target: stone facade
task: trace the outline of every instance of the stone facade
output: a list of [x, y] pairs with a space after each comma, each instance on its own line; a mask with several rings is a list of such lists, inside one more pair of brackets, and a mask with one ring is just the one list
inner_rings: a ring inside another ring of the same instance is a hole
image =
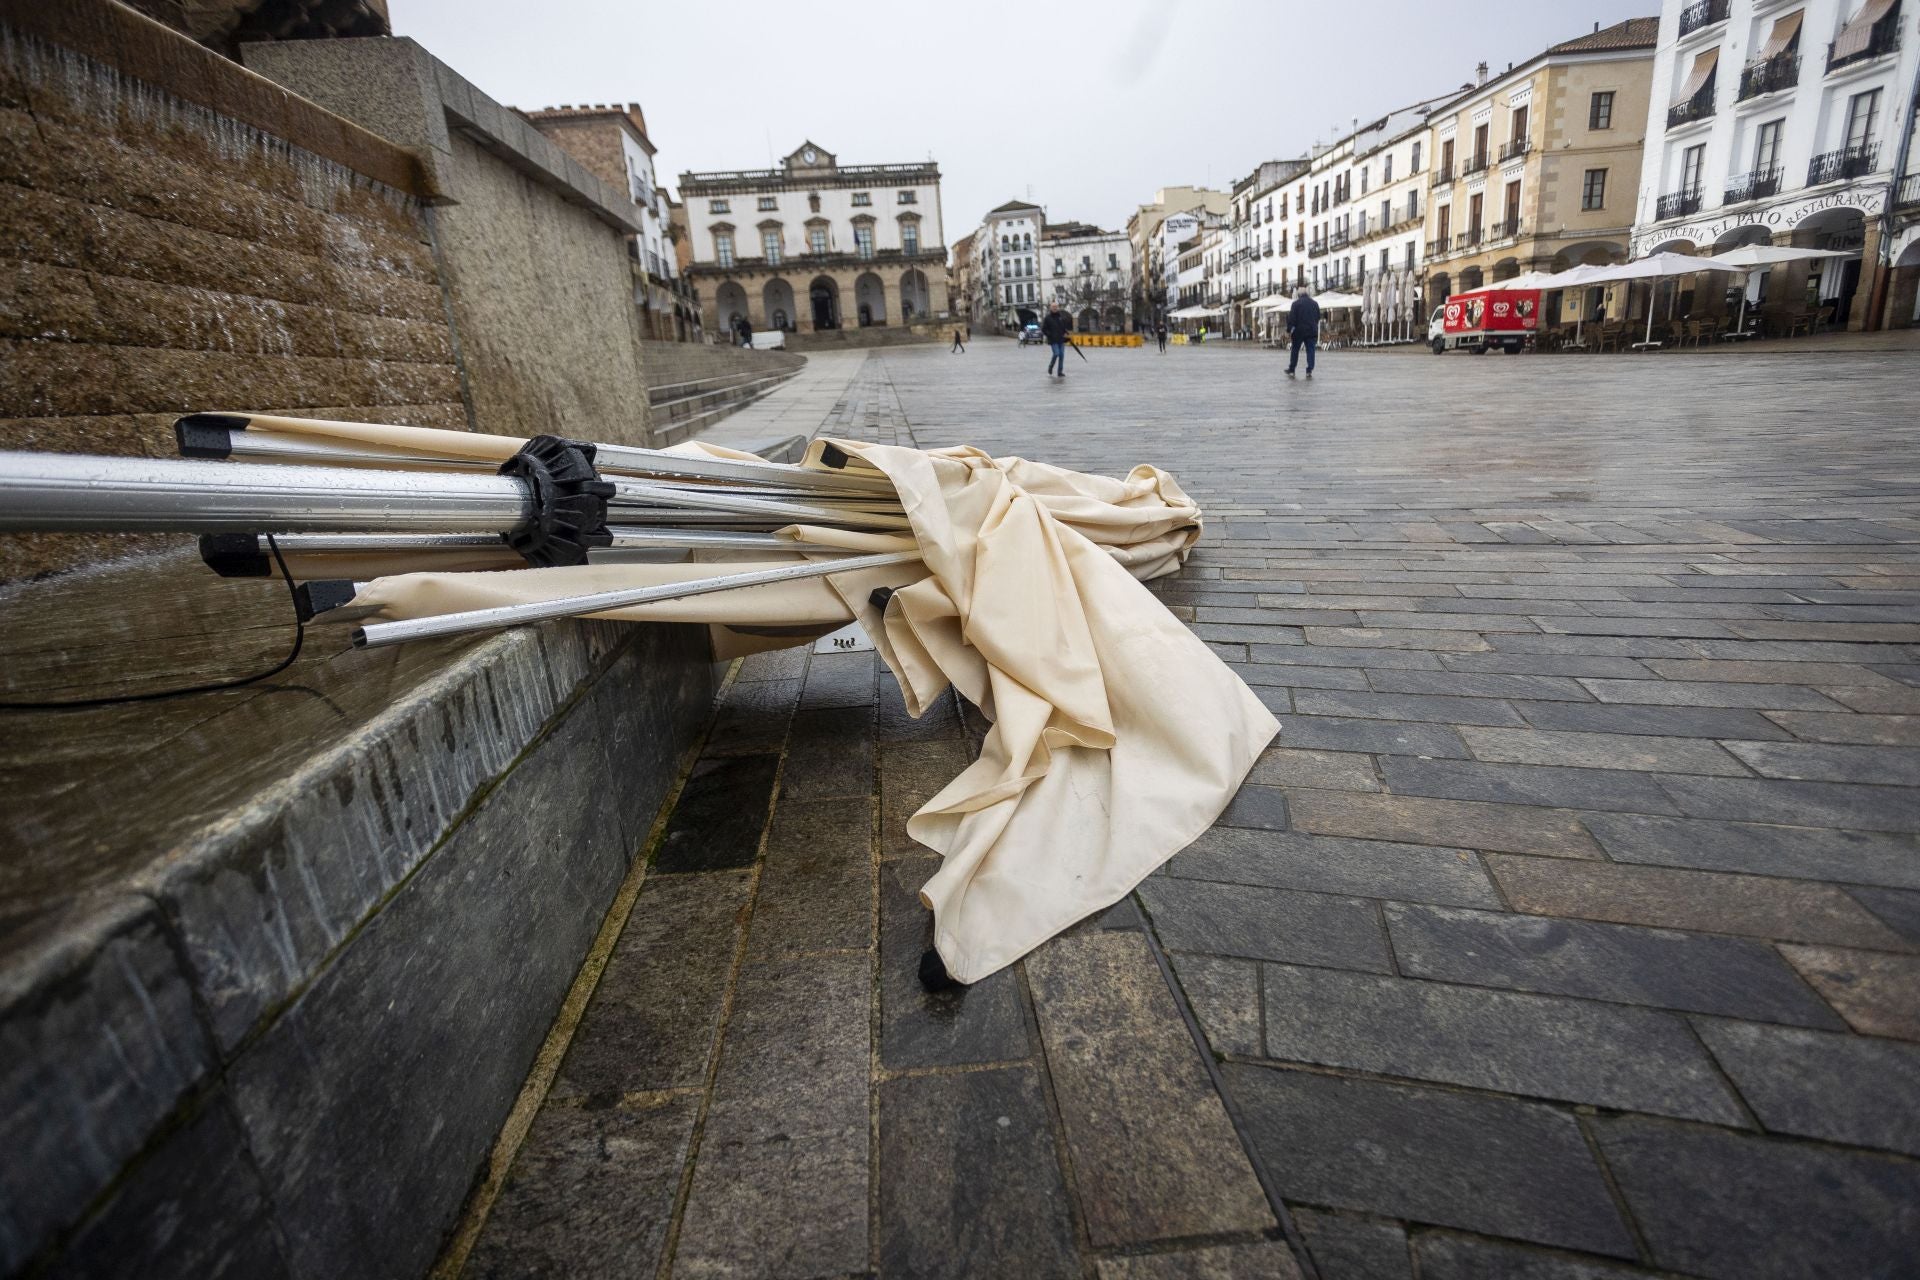
[[[1559, 45], [1447, 103], [1432, 114], [1432, 186], [1426, 214], [1425, 296], [1430, 307], [1457, 293], [1531, 270], [1561, 270], [1581, 263], [1625, 260], [1645, 134], [1657, 22], [1652, 19], [1635, 19]], [[1597, 202], [1584, 199], [1589, 171], [1605, 173]], [[1548, 297], [1549, 320], [1557, 319], [1553, 296]], [[1595, 94], [1608, 95], [1604, 111], [1595, 104]]]
[[946, 259], [939, 195], [939, 170], [935, 163], [841, 166], [834, 155], [809, 142], [785, 158], [778, 169], [682, 173], [679, 194], [686, 207], [692, 246], [691, 276], [699, 292], [704, 322], [709, 332], [727, 334], [741, 318], [755, 329], [806, 334], [821, 330], [906, 326], [947, 317], [949, 310]]
[[[0, 289], [0, 448], [171, 457], [171, 423], [182, 412], [230, 408], [456, 428], [470, 427], [414, 161], [406, 152], [274, 88], [132, 11], [89, 2], [59, 15], [25, 6], [8, 10], [0, 66], [0, 194], [8, 260]], [[155, 536], [48, 534], [0, 537], [0, 580], [18, 579], [169, 542]], [[155, 86], [100, 59], [115, 58], [172, 75]]]

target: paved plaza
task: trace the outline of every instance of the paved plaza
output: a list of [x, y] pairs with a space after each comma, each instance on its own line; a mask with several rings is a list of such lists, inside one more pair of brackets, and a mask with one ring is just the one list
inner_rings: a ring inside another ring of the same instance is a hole
[[1275, 354], [1227, 347], [1089, 351], [1062, 382], [1042, 377], [1046, 352], [983, 338], [963, 356], [928, 347], [821, 358], [845, 387], [810, 430], [925, 447], [964, 443], [1113, 475], [1147, 461], [1171, 470], [1207, 511], [1207, 535], [1185, 571], [1152, 589], [1261, 694], [1283, 729], [1217, 825], [1121, 904], [969, 990], [927, 995], [914, 974], [930, 928], [915, 895], [935, 861], [905, 836], [904, 819], [965, 765], [983, 726], [957, 702], [915, 722], [872, 653], [767, 654], [734, 672], [696, 765], [532, 1082], [497, 1171], [443, 1269], [472, 1276], [1362, 1278], [1584, 1280], [1648, 1273], [1750, 1279], [1914, 1275], [1920, 1232], [1920, 351], [1819, 347], [1640, 358], [1324, 353], [1315, 381], [1286, 382]]

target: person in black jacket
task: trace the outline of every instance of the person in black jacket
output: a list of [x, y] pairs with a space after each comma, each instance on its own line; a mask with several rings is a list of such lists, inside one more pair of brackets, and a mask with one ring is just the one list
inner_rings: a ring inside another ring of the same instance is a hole
[[1050, 304], [1048, 313], [1043, 319], [1041, 325], [1042, 336], [1053, 350], [1047, 369], [1049, 376], [1065, 377], [1064, 353], [1071, 328], [1071, 320], [1057, 302]]
[[1306, 377], [1313, 377], [1321, 317], [1320, 305], [1310, 296], [1310, 290], [1302, 284], [1288, 311], [1287, 330], [1291, 337], [1290, 363], [1286, 371], [1288, 378], [1293, 378], [1303, 344], [1307, 351]]

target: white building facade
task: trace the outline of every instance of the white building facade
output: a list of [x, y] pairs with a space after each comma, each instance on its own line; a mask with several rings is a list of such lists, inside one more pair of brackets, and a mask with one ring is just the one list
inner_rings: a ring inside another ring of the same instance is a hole
[[841, 166], [834, 155], [809, 141], [773, 169], [685, 173], [679, 180], [693, 246], [690, 274], [699, 285], [708, 331], [726, 333], [739, 318], [758, 330], [780, 329], [792, 332], [905, 325], [946, 315], [946, 260], [937, 165], [930, 163]]
[[1043, 233], [1040, 260], [1046, 301], [1058, 301], [1072, 315], [1076, 331], [1122, 333], [1132, 328], [1131, 302], [1132, 250], [1128, 237], [1123, 233], [1075, 226], [1058, 233], [1050, 229]]
[[1036, 319], [1045, 308], [1039, 264], [1045, 212], [1038, 205], [1016, 200], [999, 206], [987, 214], [975, 236], [976, 287], [981, 299], [975, 323], [1015, 330]]
[[1756, 272], [1747, 285], [1751, 302], [1818, 312], [1830, 323], [1855, 329], [1914, 319], [1910, 271], [1902, 315], [1894, 264], [1920, 267], [1920, 227], [1899, 212], [1920, 206], [1920, 189], [1901, 199], [1901, 176], [1910, 172], [1916, 70], [1920, 64], [1912, 4], [1896, 0], [1666, 0], [1662, 7], [1646, 141], [1632, 239], [1634, 257], [1662, 249], [1707, 254], [1747, 244], [1793, 245], [1847, 252], [1848, 257]]

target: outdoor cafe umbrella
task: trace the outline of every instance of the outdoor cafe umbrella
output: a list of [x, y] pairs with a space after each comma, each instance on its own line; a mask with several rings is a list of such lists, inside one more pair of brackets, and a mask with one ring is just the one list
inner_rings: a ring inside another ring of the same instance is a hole
[[[1798, 247], [1750, 244], [1713, 255], [1718, 261], [1752, 269], [1771, 266], [1783, 263], [1847, 257], [1852, 256], [1851, 251], [1822, 250]], [[1744, 329], [1744, 317], [1747, 304], [1746, 290], [1742, 289], [1739, 315], [1736, 324], [1736, 329]]]
[[[551, 516], [631, 499], [634, 514], [713, 516], [759, 525], [806, 507], [822, 522], [791, 521], [771, 533], [796, 543], [791, 554], [730, 565], [571, 563], [503, 570], [410, 572], [342, 585], [319, 618], [356, 621], [367, 644], [461, 633], [555, 616], [709, 622], [766, 645], [797, 643], [856, 619], [897, 678], [910, 713], [920, 716], [951, 686], [980, 708], [991, 724], [978, 759], [909, 819], [908, 833], [944, 856], [922, 892], [946, 974], [966, 983], [988, 976], [1079, 919], [1109, 906], [1213, 823], [1279, 726], [1235, 673], [1139, 583], [1178, 568], [1200, 531], [1199, 510], [1168, 474], [1146, 465], [1113, 479], [963, 448], [923, 450], [816, 440], [799, 468], [720, 450], [641, 451], [658, 471], [725, 472], [735, 463], [760, 484], [676, 486], [599, 477], [572, 442], [537, 437], [507, 459], [523, 476], [464, 464], [518, 443], [454, 432], [272, 419], [283, 461], [193, 461], [0, 454], [0, 529], [377, 531], [387, 524], [411, 537], [547, 523]], [[341, 466], [343, 452], [389, 459]], [[514, 459], [545, 450], [544, 471]], [[887, 518], [889, 501], [906, 514], [899, 529]], [[826, 547], [855, 554], [818, 560]], [[234, 415], [246, 430], [266, 420]]]
[[[1596, 284], [1644, 279], [1653, 280], [1678, 277], [1709, 271], [1746, 272], [1746, 266], [1707, 255], [1692, 256], [1662, 251], [1643, 258], [1612, 266], [1597, 268], [1577, 283]], [[1653, 317], [1652, 299], [1649, 299], [1646, 337], [1637, 347], [1652, 347], [1651, 332]]]

